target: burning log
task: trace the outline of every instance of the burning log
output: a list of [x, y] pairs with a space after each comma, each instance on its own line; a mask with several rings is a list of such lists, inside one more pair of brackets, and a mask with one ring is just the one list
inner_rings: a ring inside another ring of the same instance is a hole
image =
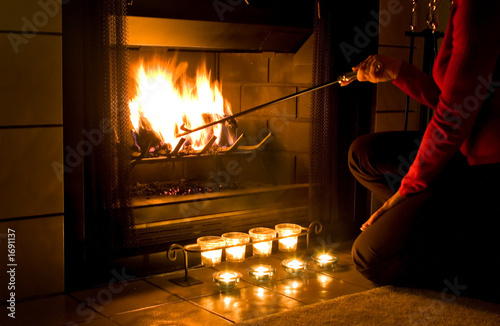
[[174, 155], [177, 155], [179, 151], [182, 147], [186, 140], [185, 138], [180, 138], [180, 139], [173, 151], [171, 153], [172, 157]]
[[212, 136], [208, 143], [206, 145], [199, 153], [199, 154], [203, 154], [209, 151], [215, 142], [215, 141], [217, 138], [216, 136]]

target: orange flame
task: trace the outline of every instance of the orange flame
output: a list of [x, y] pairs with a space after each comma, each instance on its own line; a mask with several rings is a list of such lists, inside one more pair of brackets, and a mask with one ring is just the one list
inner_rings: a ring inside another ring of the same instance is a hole
[[[179, 140], [177, 135], [182, 132], [180, 128], [183, 124], [187, 128], [192, 129], [222, 118], [227, 115], [231, 115], [231, 106], [222, 96], [219, 83], [210, 81], [211, 73], [207, 72], [204, 64], [197, 69], [196, 77], [193, 81], [186, 76], [187, 63], [176, 64], [175, 60], [168, 62], [156, 60], [147, 66], [142, 60], [138, 65], [135, 71], [136, 95], [129, 103], [130, 117], [133, 128], [139, 134], [140, 127], [155, 133], [161, 141], [175, 147]], [[200, 150], [208, 143], [212, 135], [216, 135], [218, 141], [222, 138], [221, 134], [223, 127], [222, 123], [184, 136], [193, 149]]]

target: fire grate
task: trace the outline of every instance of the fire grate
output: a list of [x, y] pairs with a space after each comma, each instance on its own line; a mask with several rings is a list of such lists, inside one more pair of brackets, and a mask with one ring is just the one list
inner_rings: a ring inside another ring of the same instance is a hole
[[268, 133], [262, 140], [260, 143], [253, 145], [240, 145], [243, 143], [244, 135], [240, 135], [233, 144], [227, 147], [221, 147], [215, 144], [215, 136], [212, 137], [205, 147], [197, 151], [190, 148], [184, 150], [180, 150], [185, 142], [185, 138], [181, 138], [173, 150], [158, 149], [143, 156], [140, 152], [134, 152], [132, 161], [131, 162], [131, 166], [133, 167], [139, 164], [153, 164], [162, 162], [166, 162], [174, 160], [183, 159], [198, 158], [202, 156], [216, 156], [230, 154], [247, 154], [253, 151], [261, 150], [272, 138], [272, 133]]

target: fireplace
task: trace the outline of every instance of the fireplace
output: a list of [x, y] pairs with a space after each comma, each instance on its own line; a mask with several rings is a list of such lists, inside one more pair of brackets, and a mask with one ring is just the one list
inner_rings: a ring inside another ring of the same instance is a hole
[[[311, 130], [315, 127], [311, 104], [315, 95], [310, 94], [264, 108], [224, 124], [226, 143], [209, 142], [200, 148], [188, 147], [180, 136], [168, 146], [156, 136], [138, 136], [129, 119], [129, 103], [134, 96], [131, 68], [143, 58], [158, 57], [181, 64], [187, 76], [192, 77], [198, 66], [204, 64], [210, 72], [210, 82], [220, 83], [220, 91], [232, 108], [217, 118], [226, 117], [311, 87], [319, 81], [313, 81], [313, 56], [317, 46], [313, 36], [316, 6], [314, 1], [304, 1], [298, 6], [281, 0], [271, 4], [261, 1], [229, 1], [224, 7], [217, 2], [197, 1], [186, 11], [186, 2], [140, 1], [103, 5], [98, 1], [82, 1], [69, 2], [65, 7], [63, 26], [66, 39], [64, 46], [64, 119], [66, 160], [71, 160], [70, 150], [82, 148], [81, 165], [71, 161], [65, 163], [66, 243], [67, 287], [76, 288], [107, 282], [110, 270], [127, 268], [129, 274], [140, 277], [182, 268], [182, 262], [168, 263], [164, 253], [172, 243], [194, 243], [198, 237], [234, 231], [246, 232], [253, 227], [270, 227], [285, 222], [307, 225], [313, 219], [330, 219], [324, 211], [311, 211], [311, 195], [328, 192], [328, 188], [311, 188]], [[335, 173], [345, 192], [346, 208], [336, 207], [336, 232], [348, 235], [357, 215], [366, 209], [364, 193], [359, 192], [341, 169]], [[370, 128], [370, 99], [359, 99], [343, 104], [351, 110], [345, 118], [353, 129], [339, 128], [335, 137], [350, 139]], [[352, 96], [355, 85], [342, 96], [333, 91], [335, 102]], [[329, 75], [345, 71], [347, 67], [340, 64]], [[193, 126], [181, 124], [176, 130], [180, 134]], [[368, 106], [368, 113], [360, 117], [359, 106]], [[344, 147], [333, 151], [346, 152]], [[328, 147], [319, 151], [330, 152]]]
[[[308, 190], [306, 165], [296, 161], [306, 156], [307, 142], [300, 143], [283, 133], [285, 124], [292, 124], [306, 131], [306, 124], [296, 117], [297, 101], [283, 104], [218, 125], [220, 132], [214, 132], [213, 127], [206, 128], [208, 137], [194, 133], [185, 134], [187, 129], [200, 126], [190, 124], [188, 113], [177, 125], [165, 127], [170, 132], [184, 134], [175, 138], [166, 146], [155, 136], [143, 131], [142, 136], [134, 131], [134, 139], [147, 138], [156, 138], [156, 147], [151, 147], [151, 141], [141, 141], [146, 149], [139, 149], [134, 141], [136, 159], [131, 159], [132, 195], [137, 240], [136, 245], [142, 253], [163, 251], [173, 242], [190, 242], [201, 236], [219, 234], [232, 231], [248, 231], [251, 227], [260, 226], [272, 227], [280, 221], [287, 221], [303, 224], [308, 222], [307, 210]], [[153, 57], [169, 67], [171, 71], [186, 71], [186, 78], [193, 79], [188, 72], [196, 72], [200, 66], [207, 66], [204, 77], [211, 76], [213, 87], [220, 86], [224, 100], [220, 99], [221, 114], [208, 118], [202, 124], [227, 117], [271, 100], [271, 94], [282, 94], [295, 93], [299, 87], [305, 88], [310, 77], [305, 75], [301, 84], [270, 83], [265, 79], [249, 82], [244, 72], [240, 72], [233, 66], [244, 56], [253, 57], [260, 61], [252, 63], [258, 69], [267, 69], [270, 62], [275, 65], [275, 59], [260, 53], [228, 53], [172, 49], [167, 45], [154, 47], [129, 44], [131, 68], [135, 66], [134, 61]], [[183, 102], [192, 102], [193, 90], [183, 90], [191, 96]], [[192, 134], [205, 139], [196, 146], [190, 145], [198, 142]], [[180, 101], [167, 99], [163, 107]], [[204, 108], [197, 95], [195, 105]], [[147, 111], [148, 104], [143, 104], [143, 111]], [[306, 105], [299, 109], [306, 111]], [[157, 120], [163, 119], [155, 114]]]

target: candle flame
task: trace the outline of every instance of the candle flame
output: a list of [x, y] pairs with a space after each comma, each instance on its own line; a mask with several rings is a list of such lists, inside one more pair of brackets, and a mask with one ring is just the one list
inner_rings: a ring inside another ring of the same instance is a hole
[[321, 262], [329, 262], [333, 261], [333, 257], [331, 255], [327, 254], [320, 254], [322, 255], [318, 256], [318, 260]]
[[291, 268], [296, 269], [303, 267], [304, 264], [305, 263], [299, 260], [292, 260], [286, 263], [287, 267]]
[[254, 273], [259, 276], [262, 276], [268, 273], [269, 273], [270, 270], [269, 267], [263, 266], [258, 266], [254, 268]]
[[220, 273], [219, 277], [222, 281], [227, 282], [234, 280], [237, 276], [238, 275], [234, 272], [226, 272], [221, 274]]
[[270, 242], [261, 242], [255, 243], [253, 244], [254, 250], [255, 253], [260, 254], [270, 254], [272, 250], [272, 241]]

